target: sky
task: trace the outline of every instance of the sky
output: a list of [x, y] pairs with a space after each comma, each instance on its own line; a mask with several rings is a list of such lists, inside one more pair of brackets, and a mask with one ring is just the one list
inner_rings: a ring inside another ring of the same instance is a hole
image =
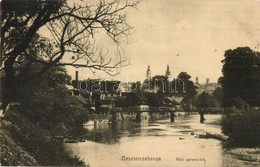
[[[115, 77], [111, 77], [106, 74], [98, 71], [95, 76], [88, 70], [78, 68], [80, 79], [91, 78], [104, 78], [125, 81], [142, 81], [145, 79], [147, 66], [150, 65], [152, 76], [157, 75], [164, 75], [166, 69], [168, 63], [173, 77], [175, 77], [182, 71], [186, 72], [191, 75], [193, 80], [198, 77], [200, 83], [205, 83], [207, 77], [212, 82], [217, 82], [217, 79], [223, 74], [221, 73], [222, 65], [221, 60], [223, 59], [225, 50], [239, 47], [248, 46], [254, 50], [260, 51], [259, 43], [260, 43], [260, 0], [142, 0], [137, 9], [127, 10], [127, 21], [134, 28], [132, 33], [128, 38], [128, 43], [124, 47], [123, 56], [130, 59], [131, 65], [122, 68], [120, 74]], [[74, 79], [75, 68], [69, 68], [68, 70]]]

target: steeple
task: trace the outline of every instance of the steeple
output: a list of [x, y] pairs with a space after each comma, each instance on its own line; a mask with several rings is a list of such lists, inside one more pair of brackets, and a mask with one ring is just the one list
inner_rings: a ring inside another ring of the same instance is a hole
[[206, 78], [206, 84], [209, 84], [209, 78]]
[[169, 65], [167, 65], [167, 69], [165, 75], [166, 77], [170, 77], [171, 73], [169, 67]]
[[150, 66], [149, 64], [146, 72], [146, 79], [150, 80], [151, 78], [151, 71]]
[[199, 79], [197, 75], [196, 77], [196, 81], [195, 82], [198, 86], [199, 82]]

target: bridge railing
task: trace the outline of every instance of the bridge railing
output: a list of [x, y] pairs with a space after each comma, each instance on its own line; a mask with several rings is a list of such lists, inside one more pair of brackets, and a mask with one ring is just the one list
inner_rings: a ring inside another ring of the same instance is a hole
[[208, 112], [213, 113], [224, 112], [224, 108], [218, 107], [196, 107], [195, 110], [198, 111]]
[[217, 113], [224, 112], [224, 108], [216, 107], [195, 107], [191, 108], [189, 107], [188, 109], [186, 108], [177, 109], [176, 107], [116, 107], [109, 110], [112, 112], [166, 112], [173, 111], [173, 112], [177, 111], [188, 112], [199, 112], [204, 111], [202, 112]]
[[120, 111], [125, 112], [157, 112], [172, 111], [176, 111], [176, 108], [174, 107], [116, 107], [118, 108], [113, 108], [109, 110], [112, 112], [122, 112]]

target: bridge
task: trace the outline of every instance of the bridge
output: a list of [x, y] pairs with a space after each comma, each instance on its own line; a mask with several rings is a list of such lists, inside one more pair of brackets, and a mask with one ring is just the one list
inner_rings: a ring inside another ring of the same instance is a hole
[[[205, 119], [204, 116], [205, 113], [215, 114], [218, 113], [222, 113], [224, 112], [224, 108], [210, 107], [197, 108], [197, 107], [190, 108], [186, 108], [166, 107], [150, 107], [146, 106], [148, 107], [116, 107], [109, 109], [108, 114], [110, 114], [113, 116], [110, 118], [111, 122], [115, 122], [117, 119], [117, 113], [120, 113], [120, 116], [123, 121], [124, 119], [123, 113], [129, 113], [136, 114], [135, 119], [137, 122], [141, 121], [141, 113], [146, 112], [153, 114], [154, 113], [170, 113], [170, 121], [173, 123], [176, 115], [176, 112], [185, 112], [187, 113], [196, 112], [200, 114], [200, 122], [203, 123]], [[95, 116], [95, 119], [100, 119], [100, 116], [99, 116]], [[104, 116], [101, 116], [102, 117], [104, 118]]]
[[173, 107], [115, 107], [108, 110], [111, 112], [196, 112], [213, 113], [220, 113], [224, 112], [224, 108], [214, 107], [183, 107], [179, 108]]

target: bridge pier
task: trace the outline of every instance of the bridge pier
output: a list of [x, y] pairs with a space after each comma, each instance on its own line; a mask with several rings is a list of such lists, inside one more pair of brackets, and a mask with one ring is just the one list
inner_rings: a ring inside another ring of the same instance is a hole
[[141, 114], [142, 113], [138, 112], [136, 114], [136, 120], [135, 118], [136, 122], [140, 122], [141, 120]]
[[124, 118], [122, 110], [121, 112], [120, 110], [121, 120], [124, 121]]
[[111, 120], [112, 118], [111, 122], [113, 123], [117, 122], [116, 121], [117, 116], [115, 115], [117, 115], [116, 112], [112, 112], [112, 114], [111, 112], [112, 116]]
[[204, 123], [205, 120], [204, 116], [204, 112], [200, 112], [200, 123]]
[[170, 115], [170, 122], [174, 122], [175, 120], [175, 116], [176, 116], [174, 112], [171, 112]]

